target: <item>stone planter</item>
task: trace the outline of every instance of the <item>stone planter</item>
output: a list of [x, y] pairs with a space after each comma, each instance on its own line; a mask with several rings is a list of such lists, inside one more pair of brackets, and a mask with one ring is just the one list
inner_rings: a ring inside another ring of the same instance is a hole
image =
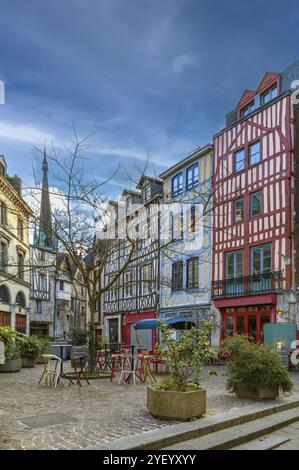
[[148, 386], [147, 391], [147, 408], [154, 417], [162, 419], [169, 419], [187, 421], [193, 418], [200, 418], [206, 411], [206, 390], [195, 386], [194, 389], [186, 392], [165, 390], [156, 390], [153, 386]]
[[[45, 363], [45, 359], [41, 356], [39, 356], [36, 358], [36, 362], [34, 363], [39, 364], [43, 364]], [[46, 352], [43, 354], [47, 354]]]
[[273, 388], [261, 388], [255, 391], [248, 388], [249, 387], [243, 386], [237, 386], [239, 387], [235, 387], [234, 391], [237, 397], [241, 399], [244, 398], [244, 399], [261, 400], [275, 400], [279, 395], [279, 387]]
[[36, 357], [23, 357], [21, 358], [22, 362], [22, 368], [26, 368], [35, 367], [36, 363]]
[[21, 359], [6, 359], [5, 364], [1, 364], [0, 367], [0, 373], [3, 373], [16, 372], [20, 371], [22, 366], [22, 362]]

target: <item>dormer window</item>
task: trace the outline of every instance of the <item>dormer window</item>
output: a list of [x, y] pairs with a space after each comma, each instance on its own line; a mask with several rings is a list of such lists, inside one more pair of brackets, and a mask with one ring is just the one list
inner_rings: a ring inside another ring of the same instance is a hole
[[276, 84], [272, 86], [272, 87], [262, 94], [261, 95], [261, 105], [265, 104], [269, 102], [273, 99], [277, 97], [278, 93], [277, 86]]
[[254, 109], [254, 100], [251, 102], [250, 102], [247, 106], [242, 109], [241, 109], [240, 113], [241, 117], [245, 117], [249, 115]]
[[199, 180], [199, 167], [198, 162], [187, 169], [187, 189], [191, 189], [195, 187], [198, 184]]
[[183, 191], [183, 173], [178, 173], [180, 174], [175, 175], [172, 180], [172, 196], [176, 196], [180, 195]]

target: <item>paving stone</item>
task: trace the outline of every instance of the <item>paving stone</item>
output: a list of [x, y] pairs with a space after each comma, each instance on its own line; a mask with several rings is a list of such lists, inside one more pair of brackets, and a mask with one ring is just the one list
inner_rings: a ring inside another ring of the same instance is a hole
[[[6, 450], [19, 449], [54, 449], [64, 448], [69, 449], [84, 448], [102, 444], [111, 448], [111, 443], [122, 438], [144, 436], [148, 433], [163, 429], [170, 431], [177, 423], [157, 420], [150, 415], [146, 407], [146, 384], [121, 386], [108, 380], [93, 380], [90, 386], [84, 383], [81, 388], [77, 385], [59, 384], [56, 389], [38, 386], [38, 382], [43, 370], [43, 365], [38, 365], [32, 369], [22, 369], [19, 373], [11, 374], [1, 374], [0, 381], [0, 394], [1, 398], [0, 409], [1, 422], [0, 449]], [[207, 389], [207, 416], [215, 418], [220, 414], [234, 409], [237, 414], [242, 408], [251, 404], [249, 400], [240, 400], [225, 390], [225, 380], [222, 367], [217, 367], [218, 376], [206, 379], [203, 384]], [[69, 417], [68, 421], [52, 424], [48, 424], [42, 427], [26, 427], [23, 419], [50, 414], [61, 414]], [[294, 389], [299, 391], [299, 374], [293, 373], [296, 384]], [[65, 368], [66, 372], [69, 366], [67, 363]]]

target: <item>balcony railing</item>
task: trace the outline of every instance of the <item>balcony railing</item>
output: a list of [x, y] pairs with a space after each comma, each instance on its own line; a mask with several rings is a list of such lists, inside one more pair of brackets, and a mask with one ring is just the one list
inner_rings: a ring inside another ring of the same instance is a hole
[[212, 298], [215, 299], [253, 295], [265, 293], [280, 292], [283, 286], [282, 271], [276, 271], [271, 273], [261, 273], [248, 276], [242, 276], [235, 278], [221, 280], [212, 282]]

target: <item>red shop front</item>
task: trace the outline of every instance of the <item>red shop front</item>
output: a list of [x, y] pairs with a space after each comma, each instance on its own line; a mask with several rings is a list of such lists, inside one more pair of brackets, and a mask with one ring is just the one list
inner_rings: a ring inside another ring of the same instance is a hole
[[265, 323], [272, 323], [276, 322], [276, 302], [277, 304], [276, 294], [275, 294], [220, 300], [215, 302], [215, 306], [220, 310], [221, 316], [221, 340], [228, 336], [232, 336], [236, 334], [241, 334], [253, 337], [257, 343], [263, 342], [263, 327]]
[[[138, 346], [138, 342], [136, 336], [134, 326], [138, 321], [146, 319], [156, 318], [156, 310], [149, 310], [151, 311], [139, 312], [132, 312], [128, 313], [123, 316], [122, 329], [122, 345], [133, 345]], [[140, 345], [145, 349], [149, 350], [153, 350], [156, 343], [156, 330], [138, 330], [138, 337]]]

